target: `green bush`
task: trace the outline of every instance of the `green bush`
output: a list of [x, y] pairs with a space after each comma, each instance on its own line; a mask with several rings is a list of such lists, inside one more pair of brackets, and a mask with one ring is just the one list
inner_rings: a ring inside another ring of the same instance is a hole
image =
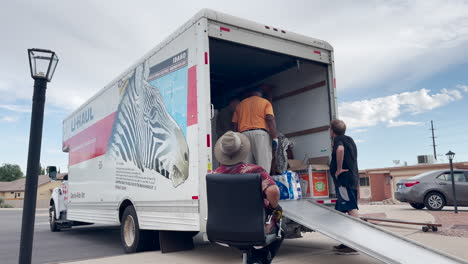
[[0, 197], [0, 208], [12, 208], [14, 207], [9, 204], [4, 203], [4, 198], [2, 197]]

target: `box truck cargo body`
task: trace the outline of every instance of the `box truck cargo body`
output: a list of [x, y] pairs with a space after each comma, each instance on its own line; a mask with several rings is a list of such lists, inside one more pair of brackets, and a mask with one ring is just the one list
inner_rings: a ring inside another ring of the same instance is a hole
[[[213, 133], [212, 120], [215, 110], [225, 106], [231, 96], [238, 95], [255, 86], [264, 83], [273, 85], [272, 99], [278, 130], [296, 143], [292, 152], [297, 159], [307, 158], [316, 161], [327, 161], [331, 152], [331, 141], [328, 130], [329, 121], [336, 117], [336, 106], [333, 49], [327, 42], [307, 37], [267, 25], [259, 24], [210, 10], [202, 10], [192, 19], [71, 114], [63, 123], [63, 150], [69, 154], [69, 172], [66, 192], [61, 196], [65, 203], [54, 205], [54, 216], [58, 220], [107, 224], [120, 224], [127, 207], [132, 206], [135, 210], [134, 217], [141, 230], [194, 231], [205, 232], [207, 217], [206, 185], [205, 176], [215, 170], [213, 150], [216, 137]], [[55, 193], [51, 206], [59, 199]]]

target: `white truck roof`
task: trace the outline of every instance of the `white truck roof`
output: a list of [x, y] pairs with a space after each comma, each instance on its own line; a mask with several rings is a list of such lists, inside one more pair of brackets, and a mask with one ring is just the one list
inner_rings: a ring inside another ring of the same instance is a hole
[[169, 44], [174, 39], [202, 18], [206, 18], [210, 20], [237, 27], [284, 39], [295, 42], [308, 45], [330, 51], [333, 51], [333, 47], [327, 42], [319, 39], [313, 38], [281, 29], [274, 27], [262, 24], [245, 19], [233, 16], [210, 9], [205, 8], [201, 10], [188, 21], [165, 39], [159, 44], [148, 52], [141, 58], [129, 67], [122, 73], [115, 78], [108, 84], [100, 90], [64, 119], [66, 120], [81, 110], [91, 101], [105, 91], [115, 83], [122, 78], [138, 65], [143, 62], [162, 48]]
[[191, 21], [194, 23], [200, 19], [200, 18], [205, 17], [210, 20], [217, 21], [222, 23], [227, 24], [246, 29], [259, 32], [273, 36], [304, 44], [331, 51], [333, 51], [333, 47], [327, 42], [319, 39], [313, 38], [281, 29], [262, 24], [257, 23], [249, 20], [240, 18], [233, 16], [220, 12], [209, 9], [203, 9], [197, 13]]

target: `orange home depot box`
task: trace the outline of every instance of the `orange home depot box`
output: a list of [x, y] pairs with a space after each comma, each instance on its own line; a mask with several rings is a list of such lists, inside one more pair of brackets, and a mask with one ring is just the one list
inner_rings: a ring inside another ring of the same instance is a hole
[[326, 171], [313, 171], [312, 174], [312, 183], [311, 185], [313, 186], [312, 191], [312, 197], [328, 197], [329, 195], [328, 180], [328, 172]]
[[329, 196], [328, 175], [328, 171], [329, 169], [327, 165], [306, 165], [293, 162], [290, 162], [291, 169], [295, 169], [299, 176], [301, 184], [303, 197], [311, 197], [316, 198]]

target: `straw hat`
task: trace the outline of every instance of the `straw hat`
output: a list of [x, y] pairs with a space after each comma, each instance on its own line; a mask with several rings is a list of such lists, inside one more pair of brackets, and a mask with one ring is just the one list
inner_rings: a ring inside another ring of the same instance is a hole
[[223, 165], [233, 165], [241, 162], [245, 160], [247, 156], [250, 151], [250, 143], [248, 138], [244, 135], [238, 132], [228, 131], [217, 141], [214, 150], [216, 159]]

